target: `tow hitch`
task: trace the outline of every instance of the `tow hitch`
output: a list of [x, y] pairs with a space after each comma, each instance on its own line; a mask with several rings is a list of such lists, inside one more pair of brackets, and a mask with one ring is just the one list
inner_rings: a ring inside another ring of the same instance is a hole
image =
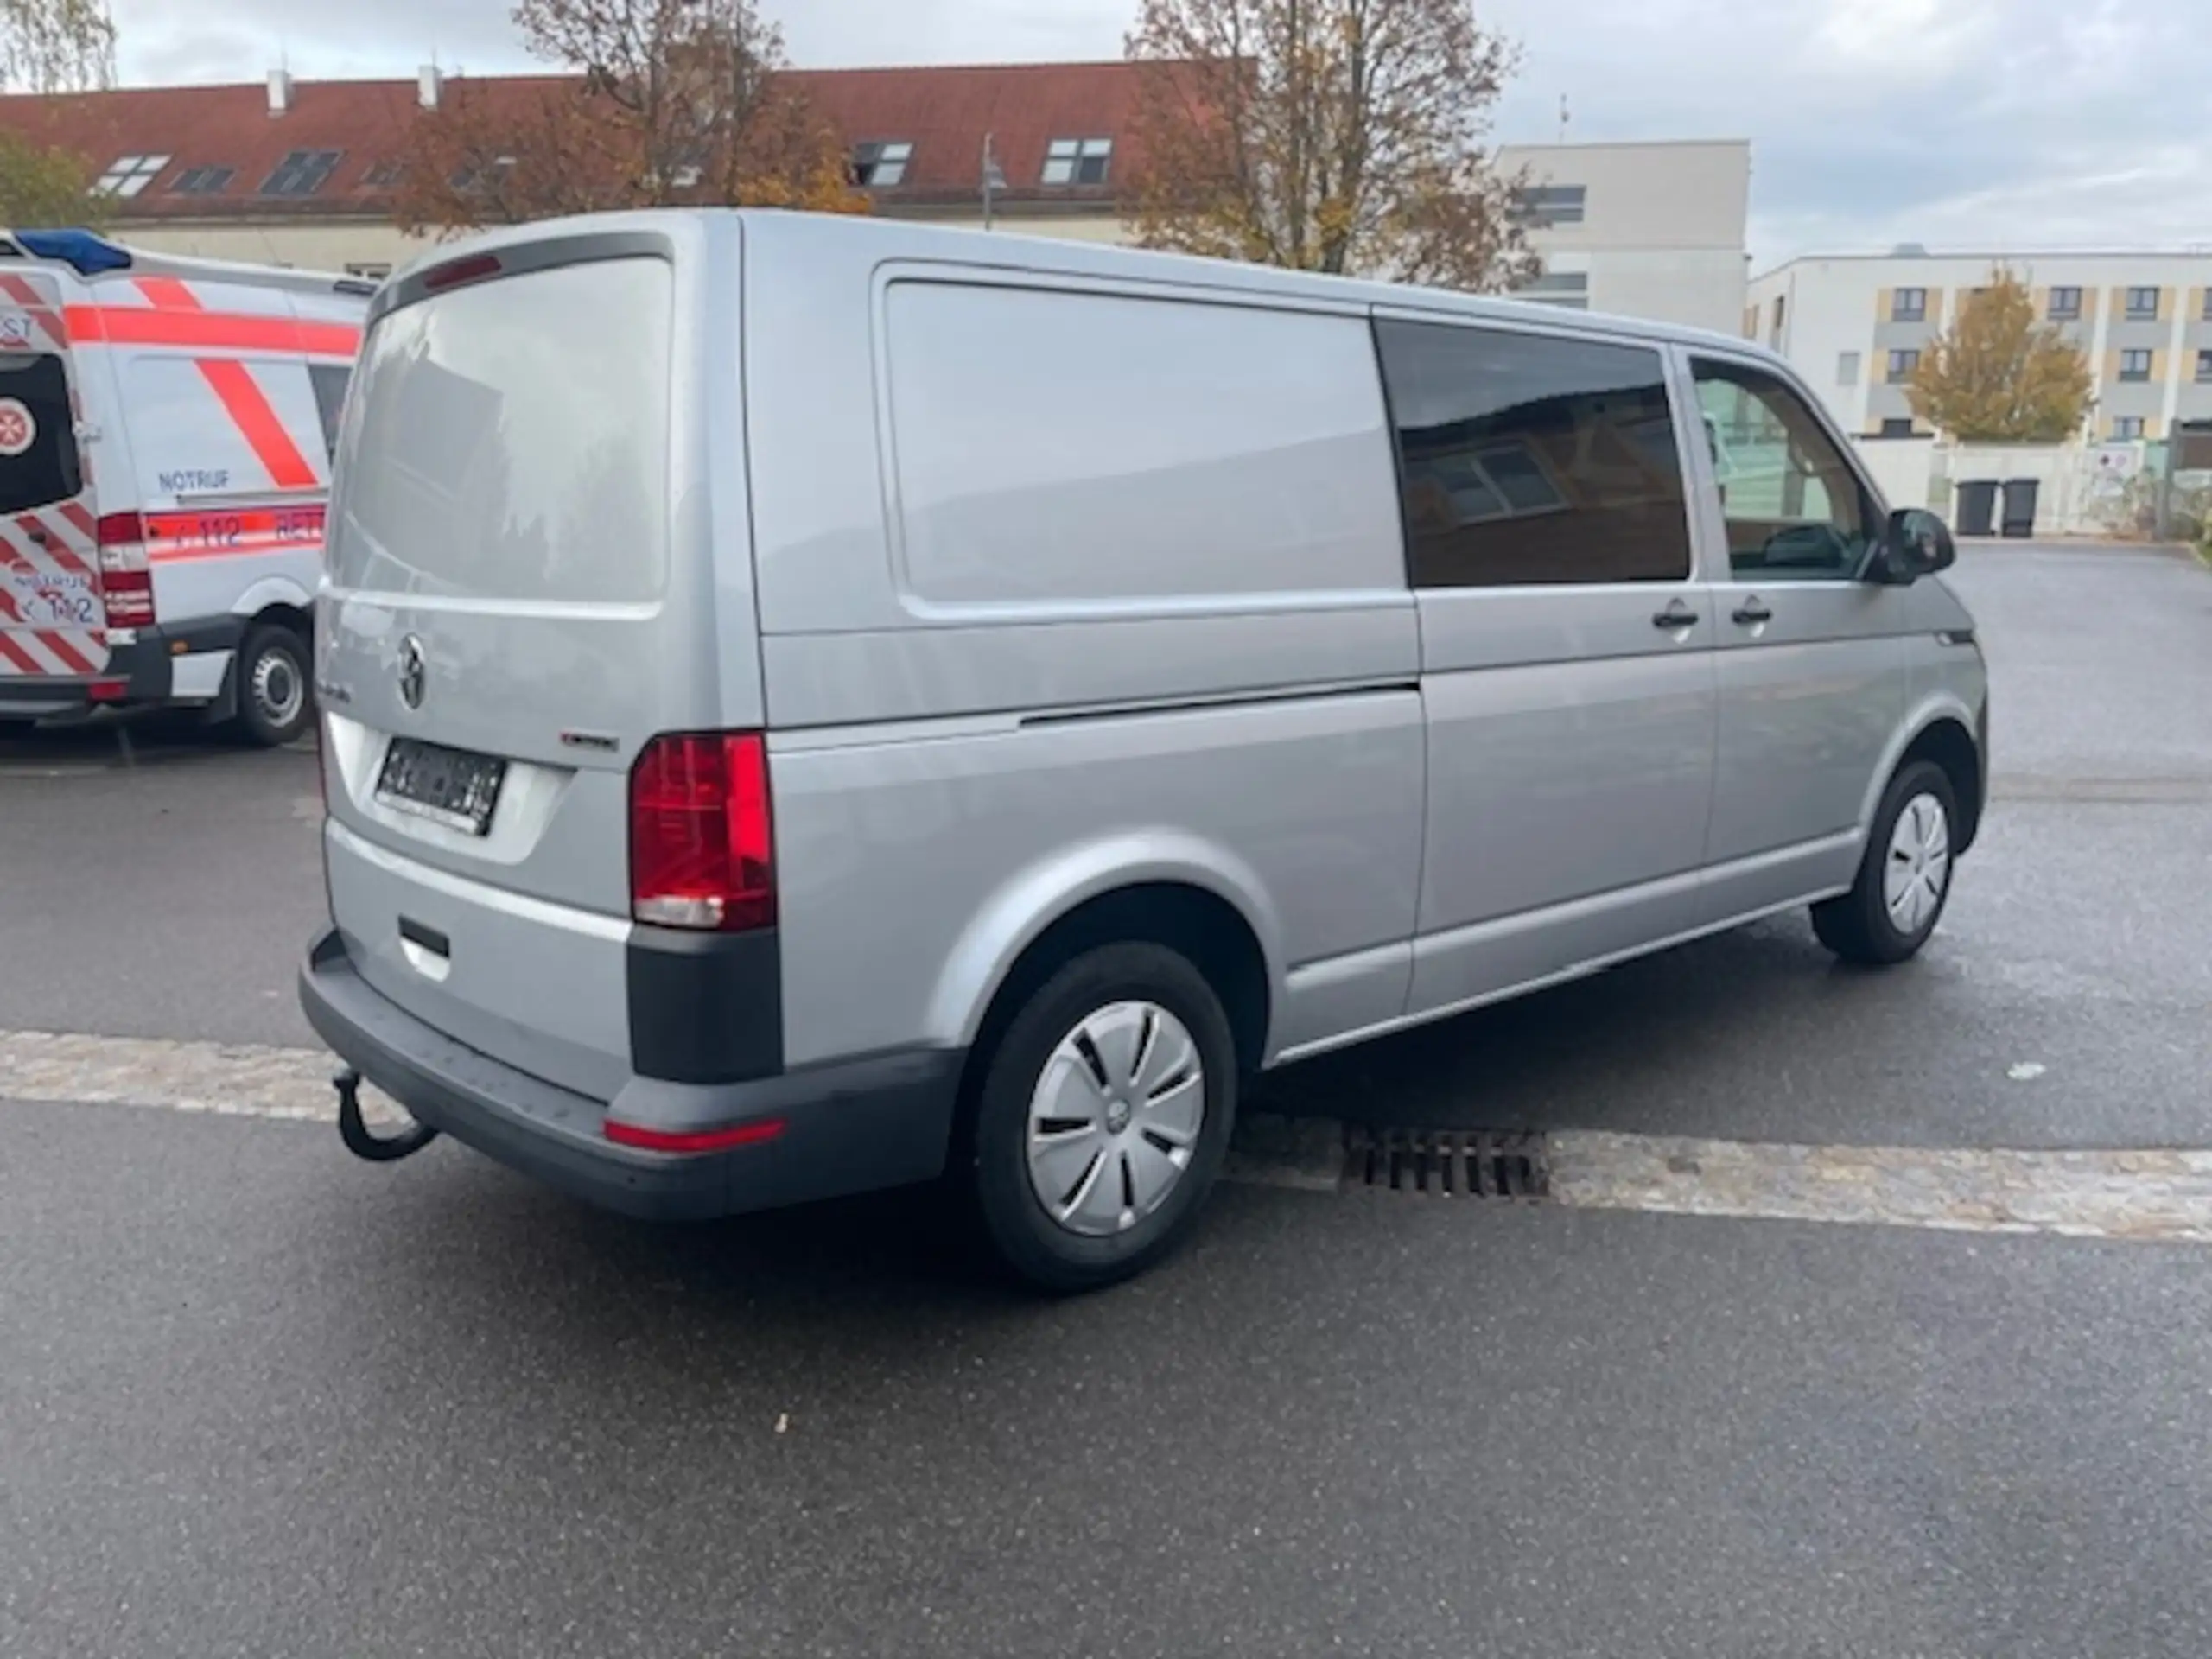
[[389, 1136], [379, 1136], [367, 1128], [358, 1096], [362, 1079], [359, 1071], [348, 1066], [334, 1073], [332, 1082], [339, 1100], [337, 1122], [344, 1146], [358, 1157], [373, 1162], [395, 1161], [414, 1154], [435, 1139], [439, 1132], [434, 1127], [418, 1122], [408, 1129]]

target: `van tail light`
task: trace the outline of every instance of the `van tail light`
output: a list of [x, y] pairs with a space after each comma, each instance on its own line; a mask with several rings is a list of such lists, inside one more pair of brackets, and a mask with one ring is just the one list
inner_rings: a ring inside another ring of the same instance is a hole
[[672, 927], [735, 932], [772, 926], [777, 914], [772, 821], [765, 741], [758, 733], [664, 734], [647, 743], [629, 774], [632, 916], [639, 922]]
[[151, 573], [146, 552], [143, 519], [137, 512], [101, 515], [96, 527], [99, 568], [99, 589], [107, 626], [113, 628], [151, 627], [156, 620]]

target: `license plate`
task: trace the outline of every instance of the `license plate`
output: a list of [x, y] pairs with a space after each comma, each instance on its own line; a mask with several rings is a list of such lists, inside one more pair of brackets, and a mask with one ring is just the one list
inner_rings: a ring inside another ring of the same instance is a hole
[[375, 795], [381, 803], [480, 837], [487, 833], [508, 763], [503, 759], [463, 751], [415, 739], [397, 738], [389, 746], [379, 775]]

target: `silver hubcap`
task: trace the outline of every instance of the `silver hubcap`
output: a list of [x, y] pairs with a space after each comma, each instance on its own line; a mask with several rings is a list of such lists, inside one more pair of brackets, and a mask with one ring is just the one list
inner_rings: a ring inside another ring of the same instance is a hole
[[251, 690], [259, 710], [270, 724], [280, 727], [289, 723], [299, 713], [305, 694], [303, 680], [296, 664], [286, 655], [276, 651], [264, 653], [254, 664]]
[[1134, 1226], [1165, 1202], [1186, 1172], [1197, 1146], [1205, 1110], [1205, 1076], [1198, 1049], [1187, 1029], [1172, 1013], [1151, 1002], [1129, 1001], [1108, 1005], [1086, 1016], [1055, 1046], [1033, 1092], [1028, 1116], [1027, 1156], [1032, 1188], [1042, 1206], [1060, 1225], [1077, 1234], [1109, 1236]]
[[1885, 904], [1892, 924], [1903, 935], [1916, 934], [1929, 923], [1943, 899], [1950, 867], [1948, 817], [1939, 799], [1923, 793], [1909, 799], [1893, 827], [1885, 873]]

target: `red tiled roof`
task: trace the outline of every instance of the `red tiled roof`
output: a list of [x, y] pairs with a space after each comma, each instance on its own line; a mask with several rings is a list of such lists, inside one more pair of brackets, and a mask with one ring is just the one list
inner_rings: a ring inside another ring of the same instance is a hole
[[[129, 88], [93, 94], [0, 97], [0, 124], [84, 154], [100, 169], [124, 155], [168, 155], [168, 165], [137, 194], [118, 202], [118, 219], [359, 215], [381, 217], [389, 208], [389, 190], [364, 181], [380, 165], [399, 156], [418, 110], [416, 82], [412, 80], [294, 82], [287, 111], [271, 115], [265, 82], [212, 86]], [[1046, 187], [1040, 182], [1047, 146], [1053, 138], [1113, 137], [1113, 177], [1132, 162], [1126, 130], [1135, 104], [1135, 70], [1122, 62], [793, 71], [794, 78], [850, 143], [906, 140], [915, 147], [903, 184], [880, 193], [882, 204], [944, 205], [979, 200], [983, 140], [988, 132], [1007, 185], [1005, 201], [1096, 205], [1113, 196], [1108, 187]], [[301, 150], [340, 149], [342, 157], [324, 187], [312, 196], [270, 197], [257, 193], [287, 154]], [[568, 76], [470, 77], [476, 96], [528, 100], [575, 81]], [[172, 187], [187, 168], [235, 168], [221, 193], [178, 194]]]

